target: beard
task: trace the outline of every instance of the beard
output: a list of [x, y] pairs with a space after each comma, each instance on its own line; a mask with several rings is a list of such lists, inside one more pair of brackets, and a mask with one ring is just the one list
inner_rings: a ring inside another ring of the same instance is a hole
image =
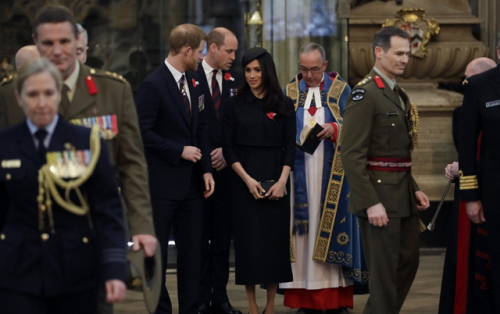
[[185, 70], [188, 71], [197, 71], [199, 62], [194, 58], [186, 61], [185, 66]]

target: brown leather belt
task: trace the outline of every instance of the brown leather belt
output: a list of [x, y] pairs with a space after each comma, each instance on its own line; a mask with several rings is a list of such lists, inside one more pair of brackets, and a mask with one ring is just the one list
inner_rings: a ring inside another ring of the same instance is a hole
[[411, 158], [401, 158], [379, 157], [368, 157], [366, 164], [367, 164], [366, 168], [369, 170], [380, 171], [407, 172], [411, 172]]

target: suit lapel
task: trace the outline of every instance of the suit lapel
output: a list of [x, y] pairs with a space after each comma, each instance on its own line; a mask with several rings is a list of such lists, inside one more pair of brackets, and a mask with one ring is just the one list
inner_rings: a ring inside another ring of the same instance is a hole
[[211, 82], [208, 82], [204, 69], [201, 62], [200, 63], [198, 69], [198, 75], [200, 79], [200, 85], [202, 88], [202, 90], [205, 95], [205, 110], [208, 110], [212, 116], [216, 119], [216, 114], [214, 108], [213, 101], [211, 95]]
[[189, 85], [189, 89], [191, 104], [191, 114], [192, 126], [193, 134], [195, 134], [195, 130], [197, 125], [198, 125], [199, 113], [200, 108], [199, 107], [200, 103], [200, 99], [198, 97], [203, 94], [196, 91], [196, 89], [200, 89], [201, 87], [199, 84], [195, 87], [193, 83], [194, 78], [190, 72], [186, 72], [187, 85], [188, 83]]
[[18, 150], [21, 155], [30, 160], [36, 164], [39, 164], [39, 160], [36, 147], [35, 146], [33, 138], [25, 122], [19, 125], [22, 130], [22, 136], [17, 139]]
[[[165, 81], [165, 85], [167, 88], [171, 97], [175, 104], [173, 105], [179, 110], [181, 115], [189, 127], [190, 125], [190, 117], [188, 117], [182, 97], [182, 95], [174, 78], [167, 66], [163, 62], [161, 69], [162, 76]], [[186, 79], [186, 84], [188, 84], [188, 79]]]

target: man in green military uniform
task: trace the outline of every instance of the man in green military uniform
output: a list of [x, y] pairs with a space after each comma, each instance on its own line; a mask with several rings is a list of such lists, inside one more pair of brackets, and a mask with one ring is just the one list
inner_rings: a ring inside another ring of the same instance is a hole
[[[146, 256], [153, 256], [156, 248], [156, 241], [151, 212], [146, 163], [144, 157], [142, 140], [139, 129], [137, 115], [130, 86], [122, 77], [113, 73], [92, 69], [78, 62], [76, 54], [78, 31], [73, 15], [66, 7], [54, 5], [48, 5], [41, 8], [35, 19], [33, 31], [34, 42], [41, 56], [45, 57], [55, 64], [61, 73], [64, 81], [63, 93], [59, 111], [60, 115], [74, 124], [90, 126], [96, 124], [101, 127], [101, 132], [108, 145], [112, 165], [116, 170], [117, 177], [127, 212], [128, 223], [135, 251], [143, 246]], [[0, 128], [16, 124], [25, 119], [23, 112], [17, 105], [14, 95], [13, 81], [8, 79], [1, 82], [0, 93]]]
[[399, 313], [416, 274], [419, 261], [419, 225], [418, 210], [424, 210], [429, 207], [429, 199], [419, 188], [411, 174], [411, 150], [415, 147], [418, 130], [418, 116], [406, 93], [396, 85], [395, 78], [402, 74], [408, 61], [410, 49], [407, 33], [395, 27], [386, 27], [376, 33], [373, 44], [375, 59], [375, 65], [371, 72], [352, 91], [345, 109], [343, 131], [341, 136], [342, 150], [342, 160], [347, 178], [351, 186], [349, 211], [358, 216], [369, 275], [370, 295], [363, 314], [388, 314]]

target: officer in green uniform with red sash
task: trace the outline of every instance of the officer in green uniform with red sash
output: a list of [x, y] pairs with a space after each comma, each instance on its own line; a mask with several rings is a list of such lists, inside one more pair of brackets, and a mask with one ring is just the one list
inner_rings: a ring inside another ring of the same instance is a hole
[[415, 147], [418, 130], [418, 116], [406, 93], [396, 85], [395, 78], [402, 74], [408, 61], [410, 49], [407, 33], [395, 27], [386, 27], [375, 33], [373, 48], [376, 61], [373, 69], [360, 83], [353, 88], [345, 109], [343, 131], [341, 135], [342, 151], [342, 160], [347, 178], [351, 187], [349, 211], [358, 216], [369, 275], [370, 295], [363, 314], [392, 314], [399, 313], [417, 272], [419, 260], [419, 225], [418, 210], [423, 210], [429, 207], [429, 201], [426, 195], [420, 191], [411, 173], [411, 150]]

